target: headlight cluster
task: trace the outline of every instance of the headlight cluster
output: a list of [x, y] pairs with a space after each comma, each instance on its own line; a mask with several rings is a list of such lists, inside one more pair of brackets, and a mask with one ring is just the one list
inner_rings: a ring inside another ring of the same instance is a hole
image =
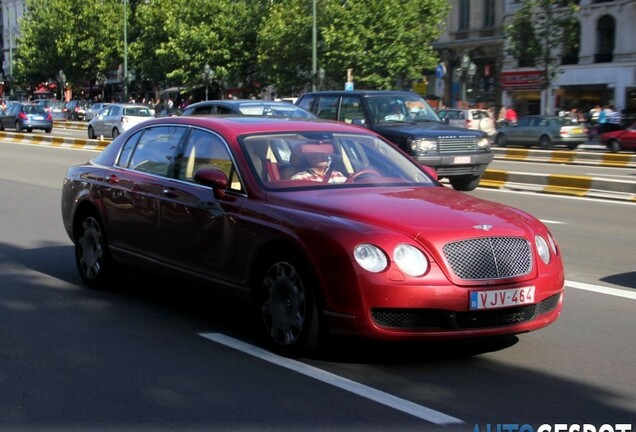
[[[401, 243], [394, 248], [392, 256], [394, 261], [400, 270], [406, 274], [413, 277], [418, 277], [424, 275], [428, 269], [429, 263], [425, 255], [418, 249], [412, 245]], [[384, 270], [388, 267], [388, 263], [387, 256], [384, 251], [375, 245], [365, 243], [357, 245], [354, 249], [354, 258], [359, 265], [366, 270], [373, 273], [378, 273]]]
[[537, 252], [541, 259], [545, 264], [549, 264], [551, 255], [551, 251], [555, 256], [559, 253], [558, 252], [556, 244], [552, 236], [548, 233], [547, 241], [540, 235], [535, 235], [535, 243]]
[[483, 138], [479, 140], [477, 145], [479, 149], [484, 150], [488, 150], [490, 147], [490, 142], [487, 138]]
[[413, 152], [427, 152], [433, 150], [437, 150], [437, 141], [430, 139], [412, 139], [409, 143], [410, 146]]

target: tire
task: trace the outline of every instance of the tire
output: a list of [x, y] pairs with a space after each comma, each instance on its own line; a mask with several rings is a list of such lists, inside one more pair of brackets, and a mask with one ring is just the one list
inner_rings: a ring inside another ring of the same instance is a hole
[[15, 123], [15, 128], [16, 132], [22, 132], [22, 128], [20, 123], [18, 122]]
[[452, 176], [448, 177], [449, 181], [454, 189], [460, 191], [471, 191], [478, 187], [481, 179], [481, 175], [461, 175], [457, 176]]
[[4, 131], [4, 126], [2, 122], [0, 120], [0, 131]]
[[119, 130], [117, 128], [113, 128], [112, 133], [112, 138], [113, 140], [117, 138], [120, 134]]
[[95, 139], [97, 138], [94, 131], [92, 126], [89, 126], [88, 129], [88, 138], [91, 139]]
[[500, 133], [496, 135], [495, 140], [495, 145], [499, 147], [506, 147], [507, 145], [507, 139], [505, 135], [501, 133]]
[[299, 262], [292, 258], [281, 256], [269, 261], [263, 268], [256, 280], [257, 306], [266, 339], [272, 350], [286, 356], [293, 357], [312, 352], [317, 349], [322, 329], [313, 285], [309, 274]]
[[614, 139], [612, 139], [609, 143], [608, 147], [612, 153], [617, 153], [621, 150], [621, 146], [618, 140]]
[[45, 133], [50, 134], [52, 132], [52, 128], [47, 128], [46, 130], [45, 128]]
[[552, 149], [552, 142], [548, 136], [544, 135], [542, 135], [539, 139], [539, 147], [543, 149], [548, 150]]
[[75, 257], [76, 263], [80, 276], [85, 284], [89, 287], [105, 289], [112, 280], [115, 273], [115, 264], [110, 255], [108, 245], [103, 226], [98, 216], [93, 213], [87, 213], [81, 217], [76, 226], [75, 243]]

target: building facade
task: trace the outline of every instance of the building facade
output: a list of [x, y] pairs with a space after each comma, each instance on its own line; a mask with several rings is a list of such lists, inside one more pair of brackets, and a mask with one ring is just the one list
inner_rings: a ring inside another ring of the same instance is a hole
[[19, 22], [24, 15], [26, 9], [25, 0], [0, 0], [0, 33], [2, 36], [2, 70], [0, 70], [0, 97], [5, 97], [5, 90], [11, 90], [12, 85], [14, 52], [16, 45], [16, 39], [19, 34]]
[[509, 23], [522, 4], [522, 0], [451, 0], [451, 10], [446, 23], [446, 30], [434, 45], [439, 52], [447, 72], [444, 77], [443, 104], [453, 106], [514, 105], [521, 114], [553, 113], [574, 108], [585, 111], [597, 104], [612, 105], [628, 114], [636, 112], [636, 41], [631, 34], [631, 26], [636, 20], [636, 0], [579, 0], [580, 11], [576, 14], [578, 38], [576, 49], [567, 50], [556, 63], [558, 74], [547, 90], [543, 84], [544, 69], [520, 67], [518, 61], [506, 54], [506, 42], [503, 30], [505, 24]]

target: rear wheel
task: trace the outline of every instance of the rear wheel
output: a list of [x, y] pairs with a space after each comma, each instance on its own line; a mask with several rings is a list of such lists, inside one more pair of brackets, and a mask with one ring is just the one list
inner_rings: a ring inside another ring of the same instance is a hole
[[22, 127], [20, 123], [21, 122], [16, 122], [15, 124], [15, 128], [16, 132], [20, 132], [22, 131]]
[[539, 147], [547, 150], [552, 149], [552, 143], [549, 137], [545, 135], [544, 135], [540, 137], [539, 142]]
[[621, 146], [618, 140], [614, 139], [609, 142], [609, 148], [611, 152], [616, 153], [620, 151], [621, 150]]
[[91, 139], [96, 139], [96, 136], [94, 130], [92, 126], [89, 126], [88, 129], [88, 138]]
[[308, 273], [298, 261], [290, 257], [281, 256], [268, 262], [258, 279], [257, 295], [258, 301], [258, 306], [266, 338], [273, 350], [287, 356], [296, 356], [315, 350], [318, 344], [321, 328], [317, 303], [313, 285]]
[[117, 128], [113, 128], [112, 133], [112, 137], [113, 139], [117, 138], [120, 134], [119, 130]]
[[449, 181], [454, 189], [460, 191], [471, 191], [475, 189], [479, 184], [481, 179], [481, 175], [460, 175], [458, 176], [452, 176], [448, 177]]
[[505, 135], [501, 133], [500, 133], [496, 135], [495, 140], [495, 144], [500, 147], [506, 147], [507, 143], [507, 139]]
[[46, 128], [45, 131], [45, 133], [50, 134], [52, 132], [52, 128]]
[[79, 221], [76, 230], [75, 253], [76, 263], [80, 276], [86, 285], [92, 288], [105, 288], [107, 284], [112, 278], [115, 272], [115, 265], [109, 253], [108, 246], [102, 224], [98, 217], [92, 213], [84, 215]]

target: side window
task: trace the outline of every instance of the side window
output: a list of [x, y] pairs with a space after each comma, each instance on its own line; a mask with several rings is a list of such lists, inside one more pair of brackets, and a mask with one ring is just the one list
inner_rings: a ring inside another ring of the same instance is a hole
[[233, 114], [233, 112], [229, 109], [224, 107], [218, 106], [217, 105], [217, 110], [216, 114], [225, 115]]
[[517, 125], [520, 126], [528, 126], [530, 122], [530, 119], [528, 118], [522, 118], [518, 121]]
[[217, 135], [202, 130], [194, 129], [191, 134], [186, 145], [183, 158], [179, 170], [178, 178], [188, 181], [192, 181], [196, 171], [202, 168], [213, 168], [223, 171], [231, 182], [230, 189], [243, 190], [229, 152], [225, 144]]
[[315, 109], [315, 113], [319, 118], [333, 120], [337, 120], [337, 112], [339, 97], [337, 96], [325, 97], [320, 97], [317, 105]]
[[[166, 177], [170, 177], [174, 167], [175, 159], [175, 154], [186, 129], [182, 127], [166, 126], [159, 126], [145, 129], [140, 132], [137, 144], [134, 148], [128, 166], [130, 169]], [[127, 149], [122, 150], [122, 157]], [[120, 155], [121, 162], [124, 161]]]
[[363, 124], [365, 119], [364, 112], [362, 107], [360, 98], [356, 97], [347, 96], [343, 97], [340, 112], [340, 116], [338, 120], [346, 123], [350, 123]]
[[308, 111], [312, 112], [312, 105], [316, 97], [312, 96], [307, 96], [305, 97], [304, 97], [299, 101], [298, 106]]

